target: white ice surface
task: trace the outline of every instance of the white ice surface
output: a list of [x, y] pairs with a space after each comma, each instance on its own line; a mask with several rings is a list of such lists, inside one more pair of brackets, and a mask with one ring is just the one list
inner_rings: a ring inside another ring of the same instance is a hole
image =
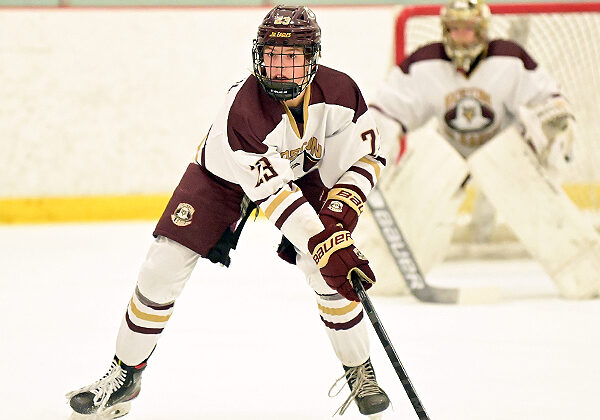
[[[143, 389], [126, 420], [269, 419], [304, 420], [329, 419], [345, 397], [327, 398], [329, 387], [342, 372], [325, 335], [310, 288], [296, 269], [277, 259], [274, 250], [280, 237], [274, 227], [262, 222], [249, 223], [229, 270], [201, 261], [182, 295], [144, 375]], [[535, 263], [528, 261], [443, 264], [430, 275], [431, 282], [442, 285], [501, 286], [504, 296], [499, 304], [460, 306], [420, 304], [410, 297], [372, 298], [376, 309], [424, 405], [432, 420], [600, 420], [600, 301], [569, 302], [559, 299], [552, 284]], [[0, 333], [0, 420], [67, 419], [70, 412], [63, 394], [98, 379], [105, 372], [112, 358], [117, 330], [134, 287], [138, 270], [151, 240], [152, 223], [0, 226], [0, 307], [4, 316]], [[406, 395], [373, 330], [372, 335], [372, 358], [380, 383], [389, 394], [394, 406], [383, 419], [417, 419]], [[362, 419], [354, 405], [341, 419]]]

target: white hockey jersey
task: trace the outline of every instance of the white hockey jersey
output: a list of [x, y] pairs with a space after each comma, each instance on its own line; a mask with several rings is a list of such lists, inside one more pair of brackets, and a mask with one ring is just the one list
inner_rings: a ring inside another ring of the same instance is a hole
[[429, 44], [417, 50], [391, 71], [387, 80], [379, 90], [371, 106], [401, 124], [405, 132], [416, 129], [432, 117], [437, 119], [440, 130], [448, 140], [462, 155], [466, 156], [509, 124], [513, 116], [517, 115], [519, 106], [524, 105], [529, 106], [538, 104], [555, 95], [560, 95], [560, 88], [547, 72], [539, 67], [523, 48], [511, 41], [494, 40], [489, 43], [487, 53], [468, 74], [460, 73], [446, 54], [442, 43]]
[[350, 184], [359, 188], [366, 197], [374, 185], [385, 163], [383, 158], [378, 157], [379, 139], [374, 121], [357, 86], [348, 75], [320, 65], [316, 75], [305, 95], [303, 107], [303, 124], [297, 124], [290, 111], [285, 105], [274, 100], [265, 93], [256, 78], [252, 75], [232, 87], [207, 136], [198, 149], [196, 161], [219, 178], [240, 186], [245, 193], [301, 252], [308, 252], [307, 244], [309, 238], [324, 229], [312, 204], [316, 198], [308, 199], [294, 182], [316, 171], [326, 190], [337, 184]]

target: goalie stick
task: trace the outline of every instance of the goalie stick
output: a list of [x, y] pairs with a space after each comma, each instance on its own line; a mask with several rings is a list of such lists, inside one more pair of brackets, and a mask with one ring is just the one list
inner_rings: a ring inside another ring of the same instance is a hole
[[369, 195], [367, 202], [369, 208], [386, 245], [405, 281], [412, 295], [422, 302], [437, 303], [486, 303], [497, 300], [499, 294], [497, 289], [487, 288], [466, 289], [434, 287], [427, 284], [417, 263], [381, 192], [375, 187]]
[[351, 283], [360, 300], [363, 307], [378, 336], [381, 343], [392, 364], [413, 407], [418, 416], [419, 420], [430, 420], [400, 360], [372, 304], [370, 299], [365, 290], [362, 284], [361, 277], [355, 270], [351, 275]]

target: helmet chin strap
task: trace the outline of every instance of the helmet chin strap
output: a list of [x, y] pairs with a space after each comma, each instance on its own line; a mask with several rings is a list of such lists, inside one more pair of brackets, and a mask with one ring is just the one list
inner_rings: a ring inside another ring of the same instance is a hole
[[263, 79], [262, 83], [267, 93], [275, 99], [280, 101], [284, 101], [295, 98], [300, 94], [302, 90], [301, 86], [296, 83], [292, 82], [284, 81], [275, 81], [267, 79]]

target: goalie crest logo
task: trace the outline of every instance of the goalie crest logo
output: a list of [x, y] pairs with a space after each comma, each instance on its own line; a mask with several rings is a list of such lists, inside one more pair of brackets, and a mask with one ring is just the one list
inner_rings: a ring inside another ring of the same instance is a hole
[[445, 128], [446, 133], [456, 141], [468, 146], [477, 146], [483, 144], [493, 136], [497, 130], [497, 126], [494, 126], [495, 120], [495, 114], [492, 108], [491, 99], [489, 94], [477, 88], [465, 88], [448, 94], [445, 99], [446, 111], [444, 116]]
[[191, 224], [193, 214], [195, 210], [190, 204], [186, 203], [180, 203], [175, 211], [171, 216], [172, 221], [175, 225], [183, 227]]

